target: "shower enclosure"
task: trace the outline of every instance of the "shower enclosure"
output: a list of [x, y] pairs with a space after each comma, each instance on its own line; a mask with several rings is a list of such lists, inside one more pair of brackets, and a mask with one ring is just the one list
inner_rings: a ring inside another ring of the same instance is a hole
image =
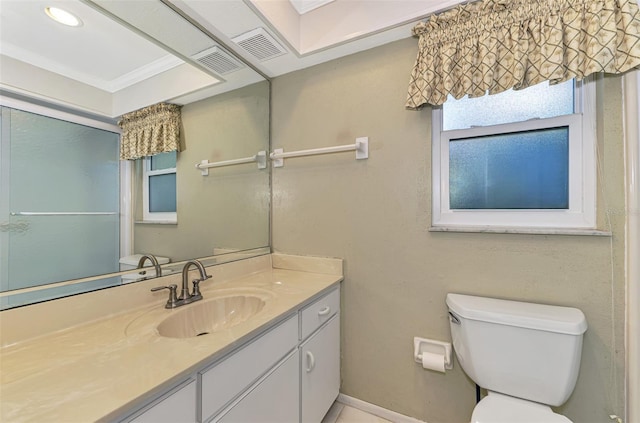
[[90, 283], [95, 289], [119, 283], [119, 277], [31, 291], [26, 288], [119, 271], [120, 252], [119, 135], [112, 132], [12, 108], [2, 106], [0, 129], [0, 291], [24, 290], [22, 294], [0, 299], [3, 308], [87, 290]]

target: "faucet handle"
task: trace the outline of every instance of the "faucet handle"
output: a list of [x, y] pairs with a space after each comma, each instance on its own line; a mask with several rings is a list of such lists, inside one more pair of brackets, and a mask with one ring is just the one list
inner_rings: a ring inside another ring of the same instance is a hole
[[194, 301], [198, 299], [202, 299], [202, 295], [200, 291], [199, 284], [207, 278], [203, 279], [195, 279], [192, 281], [193, 285], [193, 291], [191, 296], [194, 298]]
[[169, 298], [165, 306], [165, 308], [169, 309], [176, 308], [177, 306], [178, 299], [177, 298], [177, 285], [175, 284], [170, 284], [172, 285], [165, 286], [161, 286], [153, 288], [150, 290], [153, 292], [165, 289], [169, 289], [170, 291]]

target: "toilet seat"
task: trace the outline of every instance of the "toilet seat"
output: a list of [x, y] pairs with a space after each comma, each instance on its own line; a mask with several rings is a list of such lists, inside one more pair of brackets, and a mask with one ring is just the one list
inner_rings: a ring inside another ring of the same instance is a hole
[[471, 419], [471, 423], [573, 423], [567, 417], [554, 413], [549, 406], [489, 391], [489, 395], [482, 399], [475, 407]]

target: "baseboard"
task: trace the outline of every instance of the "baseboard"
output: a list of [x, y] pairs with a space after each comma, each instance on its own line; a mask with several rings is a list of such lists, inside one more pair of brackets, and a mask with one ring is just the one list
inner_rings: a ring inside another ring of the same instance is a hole
[[394, 423], [427, 423], [420, 420], [394, 412], [376, 405], [340, 393], [336, 401], [348, 406], [361, 410], [368, 413], [390, 421]]
[[341, 403], [336, 400], [331, 407], [323, 419], [321, 423], [336, 423], [337, 420], [340, 414], [344, 407], [344, 404]]

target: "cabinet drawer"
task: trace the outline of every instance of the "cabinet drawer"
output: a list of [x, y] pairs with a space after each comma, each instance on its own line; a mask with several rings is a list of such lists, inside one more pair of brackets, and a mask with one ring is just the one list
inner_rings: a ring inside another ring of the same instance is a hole
[[340, 305], [340, 290], [338, 286], [334, 290], [329, 293], [308, 306], [301, 311], [301, 340], [305, 339], [319, 327], [339, 311]]
[[271, 368], [297, 345], [298, 337], [298, 320], [296, 314], [284, 322], [269, 331], [256, 340], [243, 347], [227, 358], [201, 373], [202, 393], [202, 420], [205, 421], [218, 412], [228, 403]]
[[216, 422], [231, 423], [295, 423], [299, 421], [300, 392], [298, 383], [299, 375], [299, 365], [298, 352], [290, 356], [270, 374], [258, 384]]
[[128, 422], [135, 423], [157, 423], [196, 422], [196, 381], [193, 380], [185, 385], [178, 388], [143, 412], [132, 419]]

